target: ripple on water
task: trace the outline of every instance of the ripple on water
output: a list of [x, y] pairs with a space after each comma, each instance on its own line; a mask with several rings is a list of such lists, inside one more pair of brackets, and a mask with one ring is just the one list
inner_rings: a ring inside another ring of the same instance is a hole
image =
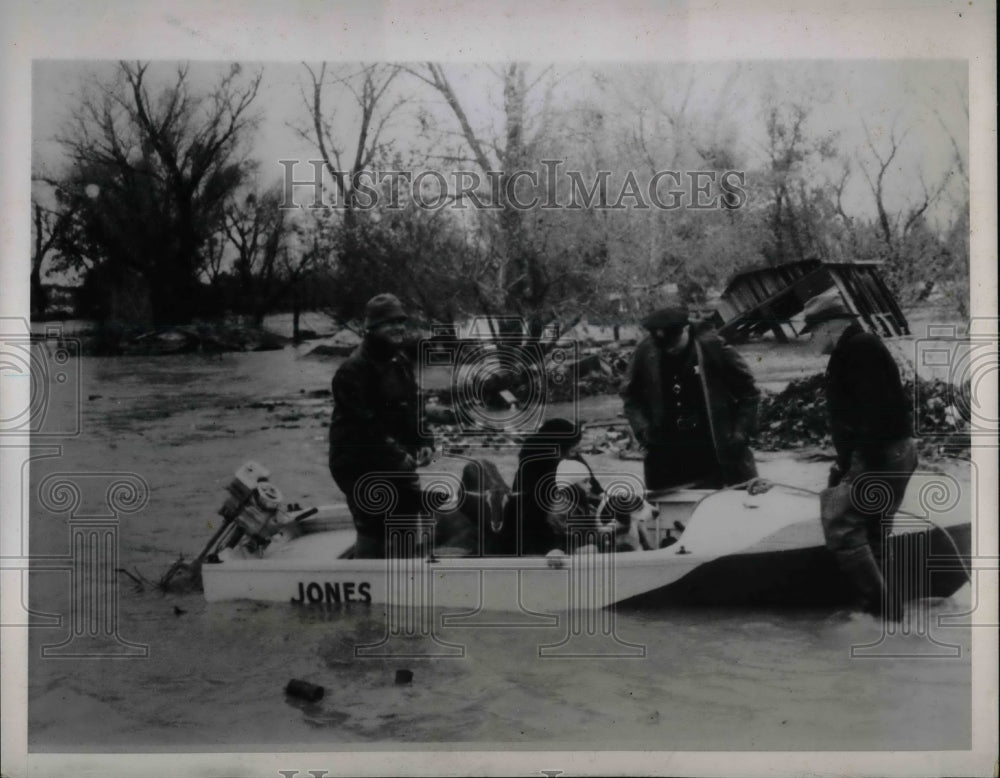
[[[566, 659], [540, 655], [540, 647], [564, 640], [568, 626], [523, 628], [434, 627], [441, 640], [465, 647], [462, 657], [358, 657], [355, 648], [376, 643], [387, 633], [384, 611], [367, 607], [295, 608], [284, 604], [204, 603], [199, 595], [172, 596], [119, 590], [119, 630], [125, 639], [150, 645], [150, 656], [141, 660], [32, 660], [29, 678], [29, 739], [32, 749], [48, 750], [92, 744], [94, 750], [134, 750], [178, 744], [249, 747], [262, 743], [305, 744], [321, 750], [331, 744], [366, 742], [490, 742], [552, 748], [563, 742], [577, 748], [728, 749], [938, 749], [967, 747], [970, 729], [969, 627], [931, 627], [935, 639], [962, 647], [961, 656], [931, 662], [897, 655], [933, 645], [924, 633], [879, 642], [882, 626], [870, 618], [829, 611], [690, 609], [615, 613], [615, 633], [622, 641], [646, 647], [642, 657], [605, 656]], [[182, 551], [192, 557], [210, 534], [228, 477], [244, 459], [256, 458], [273, 470], [285, 494], [317, 494], [317, 501], [332, 502], [339, 496], [329, 479], [321, 418], [310, 428], [261, 431], [270, 412], [245, 403], [328, 387], [334, 364], [302, 359], [289, 350], [212, 359], [84, 361], [87, 393], [101, 396], [83, 406], [86, 434], [67, 442], [54, 469], [70, 472], [99, 468], [140, 473], [151, 485], [150, 503], [143, 512], [122, 521], [121, 564], [155, 579]], [[61, 573], [35, 573], [31, 581], [32, 606], [42, 612], [64, 612], [68, 593]], [[32, 523], [31, 549], [64, 550], [67, 526], [62, 519]], [[291, 677], [324, 685], [324, 698], [314, 706], [290, 702], [283, 693]], [[863, 658], [852, 656], [850, 647], [876, 643], [898, 654]], [[969, 609], [969, 596], [932, 607], [934, 617]], [[30, 630], [31, 656], [40, 657], [40, 646], [60, 630]], [[397, 686], [394, 673], [402, 667], [414, 671], [412, 684]], [[31, 472], [45, 475], [45, 461]]]

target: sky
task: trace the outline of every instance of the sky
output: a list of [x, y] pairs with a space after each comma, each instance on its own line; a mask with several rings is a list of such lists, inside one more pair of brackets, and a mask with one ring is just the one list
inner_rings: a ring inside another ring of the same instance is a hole
[[[921, 194], [920, 175], [932, 186], [952, 167], [954, 137], [964, 158], [968, 159], [968, 120], [961, 107], [968, 94], [967, 63], [955, 60], [868, 60], [649, 62], [640, 66], [653, 84], [653, 93], [665, 103], [680, 104], [690, 83], [689, 111], [696, 119], [720, 108], [720, 90], [729, 85], [721, 104], [725, 120], [736, 129], [735, 143], [750, 167], [762, 163], [766, 145], [761, 106], [769, 94], [778, 102], [806, 101], [813, 106], [807, 130], [814, 136], [836, 132], [840, 149], [855, 168], [845, 193], [846, 210], [852, 215], [872, 217], [875, 207], [859, 165], [874, 162], [866, 144], [866, 126], [881, 154], [887, 153], [889, 129], [906, 134], [886, 183], [888, 205], [901, 209]], [[280, 159], [302, 160], [301, 177], [308, 175], [306, 161], [319, 156], [294, 128], [307, 126], [308, 115], [301, 95], [309, 76], [302, 62], [242, 62], [245, 75], [262, 70], [263, 78], [256, 104], [262, 119], [253, 147], [264, 181], [281, 179]], [[114, 61], [35, 60], [32, 70], [32, 148], [34, 168], [55, 172], [64, 165], [63, 151], [55, 139], [87, 84], [113, 75]], [[451, 62], [445, 68], [474, 126], [497, 134], [502, 126], [501, 97], [495, 64]], [[589, 98], [607, 101], [621, 122], [631, 118], [594, 88], [595, 74], [629, 85], [636, 63], [556, 63], [549, 73], [556, 81], [552, 99], [557, 106]], [[408, 99], [412, 109], [418, 104], [447, 124], [452, 119], [438, 94], [412, 76], [400, 76], [394, 84], [394, 97]], [[209, 88], [230, 63], [195, 62], [190, 65], [190, 81], [196, 88]], [[415, 110], [402, 111], [387, 131], [404, 149], [416, 134]], [[344, 91], [327, 98], [341, 128], [356, 127], [358, 113]], [[954, 180], [933, 218], [948, 219], [950, 203], [962, 201], [964, 183]], [[155, 61], [151, 73], [169, 81], [180, 61]], [[540, 73], [548, 66], [541, 62], [532, 71]]]

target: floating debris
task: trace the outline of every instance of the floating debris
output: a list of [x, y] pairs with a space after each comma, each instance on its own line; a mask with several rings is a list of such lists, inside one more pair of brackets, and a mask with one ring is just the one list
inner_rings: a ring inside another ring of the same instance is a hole
[[398, 685], [403, 685], [410, 684], [413, 679], [413, 671], [408, 669], [398, 669], [395, 674], [395, 683]]
[[287, 684], [285, 688], [285, 694], [292, 697], [304, 700], [308, 702], [317, 702], [322, 699], [325, 693], [325, 687], [299, 679], [291, 679]]

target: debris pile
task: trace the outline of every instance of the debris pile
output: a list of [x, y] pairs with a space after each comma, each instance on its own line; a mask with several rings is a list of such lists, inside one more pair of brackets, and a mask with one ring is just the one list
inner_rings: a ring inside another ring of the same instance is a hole
[[508, 408], [515, 404], [533, 403], [543, 396], [546, 403], [560, 403], [583, 397], [616, 393], [628, 364], [629, 353], [621, 343], [614, 343], [579, 351], [556, 348], [543, 355], [529, 353], [512, 356], [500, 356], [488, 350], [474, 353], [474, 357], [455, 366], [450, 387], [437, 389], [430, 393], [440, 404], [453, 406], [457, 403], [475, 403], [494, 410]]
[[[753, 444], [756, 449], [768, 451], [795, 449], [814, 446], [832, 448], [825, 396], [825, 381], [823, 373], [792, 381], [780, 394], [765, 393], [760, 404], [757, 435]], [[970, 387], [968, 383], [958, 387], [941, 380], [927, 380], [917, 377], [904, 383], [904, 395], [913, 401], [914, 432], [919, 441], [921, 457], [930, 458], [946, 456], [968, 457], [970, 447]]]
[[190, 325], [149, 327], [133, 325], [126, 326], [109, 324], [101, 326], [93, 332], [85, 332], [80, 335], [82, 354], [98, 356], [165, 356], [196, 353], [213, 354], [228, 352], [282, 350], [291, 340], [258, 326], [219, 322], [204, 322]]
[[956, 386], [940, 379], [926, 380], [917, 376], [915, 382], [909, 381], [903, 385], [907, 395], [914, 398], [913, 430], [919, 441], [921, 457], [930, 458], [946, 456], [969, 458], [971, 453], [971, 411], [973, 404], [970, 380]]
[[[629, 364], [635, 343], [619, 341], [581, 350], [579, 357], [568, 366], [568, 374], [575, 380], [576, 397], [606, 394], [616, 394]], [[560, 382], [557, 389], [553, 384], [556, 378], [565, 378], [567, 371], [561, 373], [549, 369], [548, 374], [548, 390], [557, 394], [562, 391], [569, 395], [573, 385], [564, 380]]]
[[[825, 379], [822, 373], [791, 381], [781, 393], [764, 392], [759, 408], [757, 433], [751, 444], [756, 450], [769, 451], [812, 449], [832, 449], [825, 393]], [[914, 402], [914, 431], [919, 441], [921, 456], [928, 460], [943, 457], [969, 457], [970, 425], [968, 417], [970, 402], [969, 386], [958, 387], [943, 381], [918, 379], [904, 383], [904, 394]], [[624, 459], [642, 459], [644, 452], [632, 436], [624, 417], [613, 420], [586, 424], [581, 451], [586, 454], [608, 454]], [[497, 450], [520, 444], [520, 436], [497, 431], [487, 435], [467, 435], [449, 407], [450, 393], [443, 393], [431, 419], [449, 446], [457, 446], [463, 449], [490, 448]], [[553, 380], [550, 372], [548, 403], [572, 398], [571, 389], [578, 392], [577, 397], [617, 392], [622, 377], [613, 370], [605, 370], [602, 363], [601, 369], [591, 368], [575, 384], [564, 379]], [[510, 390], [520, 402], [528, 395], [523, 383]]]
[[304, 355], [311, 358], [330, 357], [349, 357], [361, 342], [361, 336], [349, 329], [345, 328], [331, 336], [323, 339]]
[[[450, 455], [463, 454], [474, 456], [486, 450], [518, 452], [528, 436], [526, 430], [511, 431], [497, 430], [472, 430], [456, 424], [434, 424], [435, 433], [442, 450]], [[623, 418], [613, 420], [583, 423], [583, 433], [579, 451], [585, 455], [609, 455], [624, 459], [643, 459], [644, 452], [629, 431], [627, 421]]]
[[[426, 422], [432, 425], [447, 449], [456, 453], [517, 448], [523, 443], [523, 421], [518, 412], [542, 401], [548, 406], [584, 397], [617, 394], [635, 345], [633, 340], [552, 350], [540, 358], [526, 359], [513, 363], [494, 358], [487, 348], [464, 370], [457, 366], [450, 386], [425, 391]], [[791, 381], [781, 393], [764, 392], [760, 402], [757, 432], [750, 445], [757, 451], [797, 451], [821, 449], [832, 455], [824, 375], [819, 373]], [[968, 381], [958, 387], [944, 381], [919, 378], [904, 383], [905, 396], [912, 402], [914, 429], [923, 459], [970, 456], [970, 409], [973, 405]], [[644, 450], [633, 437], [623, 416], [613, 419], [585, 420], [581, 452], [591, 455], [609, 455], [624, 459], [642, 459]], [[538, 391], [544, 374], [545, 392]], [[514, 416], [519, 420], [507, 429]]]
[[621, 375], [615, 372], [609, 364], [602, 360], [598, 369], [589, 370], [583, 374], [564, 371], [548, 371], [546, 386], [548, 401], [553, 403], [566, 402], [582, 397], [611, 394], [617, 394], [621, 381]]
[[799, 448], [807, 446], [831, 446], [826, 402], [824, 393], [825, 379], [823, 373], [791, 381], [783, 391], [777, 394], [765, 392], [761, 400], [758, 413], [758, 428], [756, 438], [752, 443], [759, 450], [769, 451]]
[[580, 450], [582, 454], [593, 455], [605, 454], [615, 456], [620, 459], [642, 460], [646, 453], [631, 433], [627, 421], [623, 418], [613, 421], [589, 426], [585, 426]]

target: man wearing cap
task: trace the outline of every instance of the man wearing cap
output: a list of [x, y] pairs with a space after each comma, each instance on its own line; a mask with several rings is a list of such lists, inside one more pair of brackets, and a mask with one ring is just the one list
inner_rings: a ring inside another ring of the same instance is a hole
[[357, 531], [356, 558], [380, 558], [386, 556], [384, 519], [387, 510], [376, 495], [380, 487], [391, 483], [395, 501], [394, 515], [416, 515], [421, 507], [419, 479], [415, 468], [429, 463], [433, 453], [433, 439], [421, 432], [418, 390], [411, 363], [403, 352], [407, 316], [398, 298], [391, 294], [380, 294], [368, 301], [365, 311], [365, 335], [361, 344], [337, 371], [332, 380], [333, 412], [330, 428], [329, 467], [334, 480], [346, 496]]
[[754, 458], [747, 441], [755, 425], [759, 395], [752, 373], [737, 352], [711, 331], [701, 330], [690, 322], [687, 307], [679, 306], [657, 310], [641, 322], [650, 335], [637, 345], [621, 389], [625, 412], [636, 438], [647, 450], [644, 466], [646, 488], [652, 490], [684, 485], [713, 488], [742, 483], [757, 477]]
[[826, 490], [821, 494], [821, 517], [828, 548], [835, 554], [838, 564], [864, 599], [867, 611], [899, 619], [899, 603], [890, 599], [880, 567], [882, 552], [882, 518], [891, 518], [898, 509], [918, 460], [908, 403], [902, 385], [899, 370], [887, 347], [878, 336], [861, 329], [839, 296], [816, 296], [805, 304], [805, 325], [801, 334], [810, 332], [818, 352], [830, 355], [826, 373], [826, 399], [836, 457]]

